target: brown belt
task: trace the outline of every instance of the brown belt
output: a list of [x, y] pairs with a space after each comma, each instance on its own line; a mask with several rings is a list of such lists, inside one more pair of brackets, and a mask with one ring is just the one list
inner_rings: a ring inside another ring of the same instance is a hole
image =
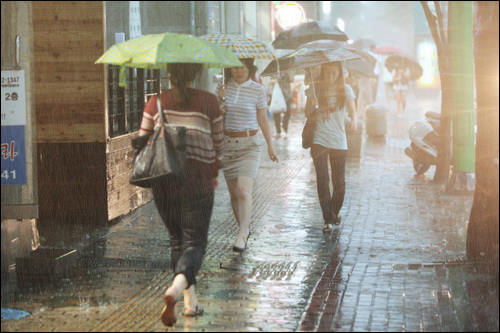
[[242, 137], [253, 136], [257, 134], [258, 132], [258, 130], [249, 130], [251, 131], [239, 132], [231, 132], [225, 131], [225, 133], [224, 134], [228, 136], [233, 138], [238, 137]]

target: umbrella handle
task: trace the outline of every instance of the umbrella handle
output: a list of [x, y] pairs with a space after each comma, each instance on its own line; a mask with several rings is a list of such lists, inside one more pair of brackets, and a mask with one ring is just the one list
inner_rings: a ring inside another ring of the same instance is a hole
[[126, 68], [125, 66], [121, 66], [119, 76], [119, 86], [122, 87], [126, 87], [127, 85], [127, 77]]
[[314, 97], [316, 101], [318, 100], [316, 94], [315, 87], [315, 83], [312, 70], [310, 67], [309, 71], [311, 76], [311, 80], [313, 91]]
[[[225, 94], [224, 96], [219, 104], [220, 104], [220, 109], [224, 116], [224, 122], [225, 120], [225, 98], [226, 100]], [[225, 70], [223, 67], [222, 72], [222, 87], [224, 90], [225, 82]]]

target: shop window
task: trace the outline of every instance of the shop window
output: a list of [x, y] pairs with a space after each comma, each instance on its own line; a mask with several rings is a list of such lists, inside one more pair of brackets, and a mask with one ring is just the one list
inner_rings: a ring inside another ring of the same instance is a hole
[[143, 110], [149, 99], [154, 95], [160, 92], [160, 70], [147, 70], [143, 69], [127, 68], [127, 85], [125, 88], [119, 87], [119, 80], [120, 66], [108, 66], [108, 109], [109, 137], [111, 138], [138, 131], [141, 123]]

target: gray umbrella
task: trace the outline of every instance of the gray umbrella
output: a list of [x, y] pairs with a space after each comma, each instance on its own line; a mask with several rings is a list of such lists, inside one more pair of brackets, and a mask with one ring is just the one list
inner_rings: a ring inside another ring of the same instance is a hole
[[374, 70], [377, 61], [374, 57], [367, 53], [354, 48], [353, 46], [345, 42], [338, 41], [332, 40], [317, 40], [305, 44], [300, 47], [312, 47], [324, 49], [334, 49], [343, 48], [362, 57], [360, 59], [356, 59], [346, 62], [346, 65], [349, 70], [361, 75], [371, 77], [375, 77]]
[[308, 68], [322, 64], [331, 62], [344, 61], [348, 61], [354, 59], [359, 59], [362, 57], [355, 54], [350, 51], [343, 48], [331, 49], [326, 49], [311, 47], [303, 47], [298, 50], [277, 60], [273, 60], [262, 73], [261, 76], [275, 75], [282, 71], [288, 71]]

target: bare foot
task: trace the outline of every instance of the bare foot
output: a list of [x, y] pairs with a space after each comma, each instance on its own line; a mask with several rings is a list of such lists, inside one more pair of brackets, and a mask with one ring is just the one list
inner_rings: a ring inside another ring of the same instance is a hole
[[176, 322], [175, 312], [176, 296], [175, 292], [170, 288], [169, 288], [164, 296], [165, 306], [162, 313], [161, 318], [163, 324], [169, 327], [172, 327]]

